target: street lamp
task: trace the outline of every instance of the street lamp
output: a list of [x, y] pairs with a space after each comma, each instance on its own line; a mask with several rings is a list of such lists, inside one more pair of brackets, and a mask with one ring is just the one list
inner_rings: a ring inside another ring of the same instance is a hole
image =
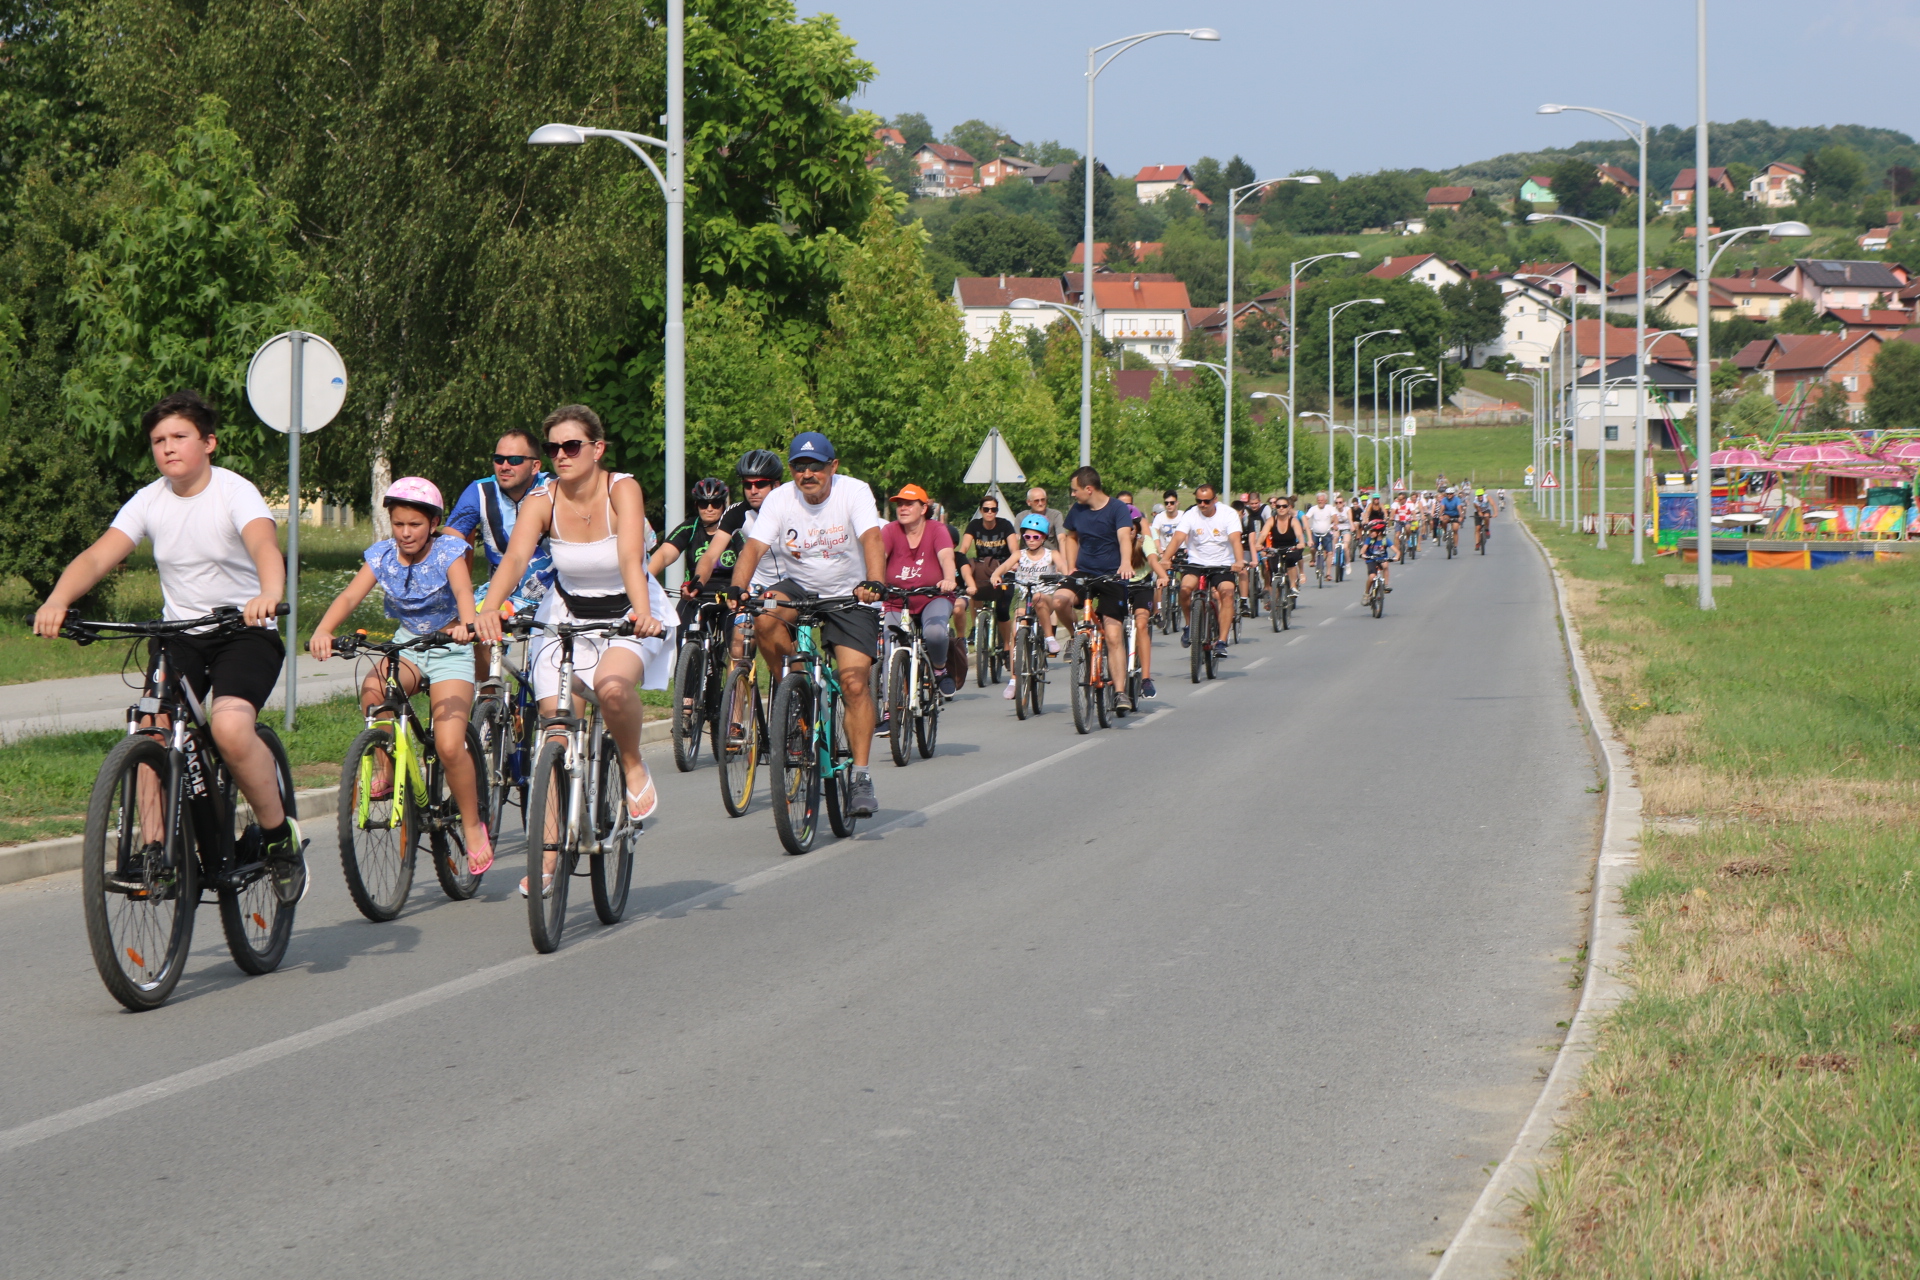
[[[1083, 284], [1082, 304], [1090, 321], [1095, 309], [1092, 281], [1094, 271], [1095, 87], [1097, 77], [1117, 58], [1134, 47], [1151, 39], [1169, 36], [1182, 36], [1195, 41], [1216, 42], [1221, 38], [1216, 30], [1205, 27], [1141, 33], [1088, 48], [1086, 86], [1087, 143], [1084, 161]], [[1082, 342], [1082, 380], [1080, 466], [1091, 466], [1091, 435], [1092, 327], [1090, 322], [1081, 332]], [[1099, 54], [1110, 49], [1114, 51], [1102, 62], [1096, 63]]]
[[[666, 211], [665, 318], [664, 336], [665, 390], [664, 486], [667, 529], [677, 528], [685, 519], [685, 331], [683, 314], [685, 173], [684, 120], [684, 0], [667, 0], [666, 99], [667, 139], [630, 132], [551, 123], [538, 128], [528, 137], [529, 146], [578, 146], [595, 137], [614, 138], [640, 159], [661, 189]], [[668, 567], [668, 586], [677, 587], [685, 576], [686, 558], [682, 557]], [[642, 145], [664, 149], [666, 160], [665, 174]]]
[[[1359, 348], [1366, 341], [1376, 336], [1401, 334], [1401, 330], [1395, 328], [1371, 331], [1356, 338], [1352, 345], [1352, 395], [1350, 401], [1352, 418], [1357, 428], [1358, 414], [1358, 376]], [[1378, 481], [1378, 458], [1376, 449], [1373, 481], [1376, 486]], [[1355, 481], [1357, 488], [1358, 469], [1357, 436], [1356, 432]]]
[[[1311, 256], [1291, 263], [1288, 290], [1289, 312], [1287, 341], [1288, 353], [1289, 438], [1291, 442], [1294, 414], [1292, 408], [1293, 398], [1297, 395], [1295, 382], [1297, 341], [1297, 282], [1301, 271], [1315, 263], [1333, 258], [1356, 259], [1362, 257], [1358, 251], [1342, 251]], [[1294, 491], [1294, 458], [1290, 446], [1288, 465], [1288, 492]]]
[[1009, 309], [1029, 310], [1052, 309], [1061, 313], [1075, 329], [1079, 333], [1084, 334], [1088, 331], [1082, 322], [1083, 318], [1090, 324], [1091, 318], [1085, 311], [1063, 304], [1026, 297], [1012, 299], [1008, 304]]
[[[1559, 114], [1570, 111], [1587, 113], [1608, 120], [1637, 142], [1639, 165], [1637, 200], [1636, 283], [1636, 352], [1643, 352], [1646, 340], [1646, 232], [1648, 187], [1647, 164], [1649, 125], [1646, 121], [1605, 109], [1557, 104], [1543, 104], [1536, 114]], [[1644, 490], [1647, 438], [1645, 409], [1646, 395], [1644, 376], [1640, 372], [1645, 357], [1641, 355], [1636, 358], [1636, 391], [1637, 397], [1634, 448], [1634, 531], [1631, 564], [1643, 565]], [[1602, 293], [1603, 319], [1607, 290], [1603, 280], [1607, 269], [1604, 251], [1602, 257], [1603, 288]], [[1604, 414], [1602, 419], [1603, 469], [1604, 465]]]
[[1536, 510], [1540, 508], [1538, 483], [1543, 444], [1541, 429], [1541, 404], [1543, 388], [1540, 376], [1528, 373], [1507, 373], [1505, 379], [1529, 385], [1532, 422], [1531, 442], [1532, 468], [1536, 483], [1529, 486]]
[[1388, 399], [1389, 435], [1390, 442], [1398, 441], [1398, 463], [1390, 462], [1390, 470], [1396, 470], [1403, 477], [1407, 475], [1407, 446], [1403, 435], [1404, 427], [1395, 427], [1394, 421], [1399, 415], [1396, 397], [1403, 388], [1395, 385], [1401, 378], [1431, 372], [1424, 366], [1412, 366], [1407, 368], [1390, 370], [1387, 379], [1389, 395]]
[[1231, 488], [1231, 429], [1235, 332], [1235, 249], [1237, 241], [1236, 211], [1240, 204], [1256, 191], [1262, 191], [1281, 182], [1295, 182], [1308, 185], [1318, 185], [1322, 180], [1316, 175], [1309, 174], [1252, 182], [1229, 190], [1227, 194], [1227, 216], [1228, 250], [1224, 343], [1225, 347], [1225, 365], [1226, 411], [1223, 433], [1224, 437], [1222, 479], [1223, 492]]
[[[1607, 298], [1610, 286], [1607, 247], [1607, 227], [1598, 222], [1565, 214], [1547, 214], [1533, 213], [1526, 218], [1530, 224], [1552, 220], [1565, 222], [1579, 227], [1598, 240], [1600, 255], [1599, 265], [1600, 293], [1598, 341], [1599, 374], [1596, 381], [1600, 392], [1599, 435], [1597, 446], [1597, 549], [1606, 550], [1606, 424], [1604, 386], [1607, 368]], [[1575, 430], [1577, 435], [1578, 402], [1577, 301], [1572, 308], [1575, 318]], [[1577, 489], [1578, 473], [1576, 465], [1573, 481]]]
[[[1363, 304], [1384, 305], [1384, 298], [1364, 298], [1351, 300], [1330, 307], [1328, 313], [1329, 335], [1329, 414], [1336, 407], [1337, 395], [1335, 380], [1335, 350], [1334, 343], [1335, 321], [1339, 313], [1352, 306]], [[1334, 447], [1334, 435], [1330, 429], [1328, 463], [1330, 485], [1337, 482]], [[1357, 484], [1357, 456], [1355, 466], [1355, 480]], [[1357, 405], [1352, 409], [1357, 413]]]
[[[1443, 384], [1442, 375], [1422, 369], [1403, 383], [1401, 389], [1406, 399], [1406, 409], [1408, 416], [1412, 415], [1412, 405], [1415, 389], [1428, 382], [1433, 382], [1438, 390]], [[1403, 438], [1403, 462], [1410, 477], [1411, 474], [1411, 441]], [[1438, 423], [1438, 412], [1436, 408], [1435, 419]]]
[[[1379, 451], [1378, 446], [1380, 438], [1379, 403], [1380, 376], [1379, 367], [1383, 361], [1417, 354], [1411, 350], [1387, 354], [1372, 360], [1371, 381], [1373, 400], [1371, 429], [1370, 433], [1374, 446], [1374, 484], [1377, 489], [1379, 482]], [[1389, 449], [1389, 471], [1392, 471], [1392, 447], [1390, 442]]]

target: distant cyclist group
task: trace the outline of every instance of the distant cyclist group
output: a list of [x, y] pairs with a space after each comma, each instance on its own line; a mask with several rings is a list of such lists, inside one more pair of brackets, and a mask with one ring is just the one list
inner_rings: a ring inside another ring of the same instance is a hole
[[[871, 764], [876, 738], [889, 742], [896, 765], [934, 754], [940, 710], [967, 677], [996, 679], [1021, 720], [1045, 711], [1051, 665], [1064, 663], [1074, 724], [1083, 733], [1156, 697], [1152, 634], [1177, 630], [1194, 680], [1208, 679], [1263, 602], [1279, 631], [1299, 604], [1308, 558], [1322, 587], [1363, 561], [1376, 616], [1391, 562], [1413, 558], [1423, 538], [1453, 548], [1469, 511], [1483, 551], [1500, 496], [1452, 484], [1408, 496], [1319, 494], [1303, 510], [1291, 495], [1166, 490], [1150, 514], [1088, 467], [1073, 471], [1064, 513], [1036, 486], [1015, 519], [991, 493], [962, 529], [915, 483], [890, 494], [890, 522], [869, 484], [846, 474], [826, 434], [801, 432], [784, 451], [748, 450], [727, 480], [707, 476], [691, 487], [692, 516], [656, 537], [638, 480], [605, 466], [606, 431], [592, 408], [571, 404], [496, 441], [490, 474], [465, 486], [451, 507], [427, 477], [397, 478], [380, 498], [387, 527], [312, 631], [310, 655], [370, 659], [358, 694], [367, 725], [343, 761], [337, 821], [343, 870], [356, 907], [377, 921], [400, 913], [422, 847], [449, 896], [471, 897], [492, 865], [504, 806], [516, 797], [527, 834], [527, 874], [518, 884], [540, 950], [559, 945], [570, 877], [587, 874], [603, 921], [623, 914], [636, 841], [661, 801], [642, 751], [643, 690], [667, 691], [677, 765], [691, 770], [709, 740], [728, 814], [746, 813], [764, 765], [780, 841], [795, 854], [811, 847], [820, 803], [840, 836], [879, 811]], [[214, 463], [219, 416], [196, 392], [166, 396], [142, 419], [159, 477], [127, 502], [102, 536], [67, 567], [33, 620], [40, 637], [146, 640], [145, 678], [124, 739], [103, 766], [88, 808], [84, 871], [89, 937], [105, 984], [130, 1009], [163, 1004], [180, 976], [202, 890], [214, 893], [234, 959], [250, 973], [278, 965], [310, 879], [285, 750], [259, 716], [286, 663], [277, 628], [287, 587], [274, 516], [250, 481]], [[73, 608], [145, 540], [151, 542], [166, 607], [152, 623], [82, 620]], [[345, 629], [377, 587], [390, 635]], [[677, 560], [687, 571], [676, 601], [659, 578]]]

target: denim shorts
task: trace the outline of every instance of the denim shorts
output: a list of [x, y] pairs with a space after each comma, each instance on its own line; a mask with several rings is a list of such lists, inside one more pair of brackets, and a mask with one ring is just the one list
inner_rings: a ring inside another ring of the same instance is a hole
[[[467, 643], [425, 650], [414, 650], [400, 655], [403, 660], [422, 672], [429, 684], [438, 684], [444, 681], [462, 681], [470, 684], [475, 682], [473, 647]], [[416, 634], [403, 626], [396, 625], [393, 641], [402, 643], [418, 638]]]

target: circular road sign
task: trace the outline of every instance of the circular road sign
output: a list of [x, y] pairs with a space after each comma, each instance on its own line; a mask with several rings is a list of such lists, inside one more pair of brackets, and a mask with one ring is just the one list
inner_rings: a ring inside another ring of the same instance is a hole
[[[292, 356], [294, 333], [280, 333], [262, 344], [251, 359], [247, 376], [247, 389], [250, 406], [263, 422], [282, 434], [289, 432], [292, 403]], [[314, 434], [332, 421], [343, 405], [348, 386], [345, 366], [338, 352], [324, 337], [304, 332], [302, 358], [303, 406], [301, 434]]]

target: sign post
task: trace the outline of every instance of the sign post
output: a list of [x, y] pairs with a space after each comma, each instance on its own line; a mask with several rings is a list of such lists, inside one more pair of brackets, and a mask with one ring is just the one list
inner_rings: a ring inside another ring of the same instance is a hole
[[319, 431], [333, 420], [343, 405], [347, 389], [346, 370], [337, 350], [318, 335], [296, 330], [275, 335], [255, 351], [247, 373], [248, 400], [256, 415], [269, 427], [288, 435], [288, 500], [287, 597], [285, 730], [293, 731], [297, 698], [300, 481], [300, 443], [302, 435]]
[[976, 454], [962, 480], [966, 484], [985, 484], [989, 486], [988, 492], [998, 500], [1004, 501], [998, 490], [999, 479], [1004, 478], [1014, 483], [1024, 483], [1027, 477], [996, 428], [991, 429]]

